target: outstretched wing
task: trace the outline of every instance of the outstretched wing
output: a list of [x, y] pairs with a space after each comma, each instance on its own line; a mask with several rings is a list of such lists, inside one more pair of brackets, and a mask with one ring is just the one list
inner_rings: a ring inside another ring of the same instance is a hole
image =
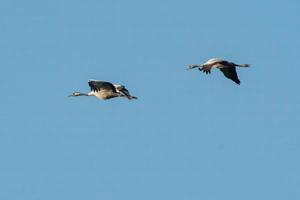
[[220, 68], [220, 69], [227, 78], [230, 79], [235, 82], [235, 83], [240, 84], [240, 81], [237, 75], [236, 68], [234, 67], [229, 67], [225, 68]]
[[222, 60], [218, 62], [215, 64], [219, 64], [229, 67], [233, 67], [237, 66], [235, 63], [224, 60]]
[[102, 90], [111, 91], [116, 93], [117, 92], [113, 84], [109, 82], [104, 81], [90, 80], [89, 82], [88, 80], [89, 87], [90, 85], [91, 90], [96, 92]]

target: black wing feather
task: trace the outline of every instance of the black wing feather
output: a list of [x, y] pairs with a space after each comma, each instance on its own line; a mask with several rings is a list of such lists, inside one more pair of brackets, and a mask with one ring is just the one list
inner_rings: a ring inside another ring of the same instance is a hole
[[236, 68], [234, 67], [231, 67], [227, 68], [220, 68], [220, 69], [227, 78], [232, 80], [233, 81], [238, 84], [240, 84], [240, 81], [237, 75]]
[[113, 84], [109, 82], [103, 81], [94, 81], [92, 80], [88, 82], [89, 85], [92, 91], [97, 91], [95, 92], [102, 90], [107, 90], [115, 92], [117, 92]]
[[218, 63], [225, 66], [235, 67], [237, 65], [235, 63], [226, 61], [224, 60], [223, 60], [219, 62]]

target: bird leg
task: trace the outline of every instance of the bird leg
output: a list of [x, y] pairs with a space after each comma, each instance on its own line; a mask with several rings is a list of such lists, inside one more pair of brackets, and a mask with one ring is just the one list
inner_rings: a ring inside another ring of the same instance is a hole
[[212, 66], [210, 65], [202, 65], [202, 66], [201, 70], [199, 67], [199, 70], [205, 72], [203, 73], [210, 74], [211, 72], [211, 70]]

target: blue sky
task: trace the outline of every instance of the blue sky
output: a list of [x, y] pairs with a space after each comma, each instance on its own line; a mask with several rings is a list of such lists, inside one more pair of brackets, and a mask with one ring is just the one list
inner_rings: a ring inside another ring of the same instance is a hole
[[[66, 200], [96, 199], [117, 200], [167, 200], [207, 200], [300, 199], [300, 127], [299, 62], [300, 42], [299, 38], [300, 32], [299, 1], [262, 1], [256, 0], [250, 1], [234, 0], [222, 1], [204, 0], [169, 1], [74, 0], [28, 1], [1, 0], [0, 5], [0, 34], [1, 72], [0, 87], [1, 91], [0, 132], [0, 200]], [[132, 102], [122, 98], [103, 101], [90, 97], [66, 98], [73, 91], [89, 91], [87, 79], [101, 79], [123, 84], [140, 99]], [[252, 68], [238, 69], [241, 86], [227, 79], [217, 70], [210, 75], [201, 74], [198, 70], [191, 71], [185, 70], [185, 65], [192, 63], [201, 63], [212, 57], [220, 57], [239, 63], [250, 63]]]

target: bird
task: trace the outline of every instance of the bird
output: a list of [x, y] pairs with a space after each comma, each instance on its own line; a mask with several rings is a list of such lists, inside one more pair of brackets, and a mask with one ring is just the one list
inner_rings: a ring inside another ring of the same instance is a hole
[[73, 93], [69, 95], [69, 97], [86, 96], [94, 96], [100, 99], [105, 100], [106, 100], [117, 97], [125, 97], [130, 100], [135, 99], [139, 99], [136, 97], [131, 95], [124, 85], [116, 84], [111, 83], [111, 82], [99, 80], [89, 80], [88, 83], [90, 87], [91, 91], [92, 92], [87, 93], [77, 92], [73, 92]]
[[216, 58], [212, 58], [203, 64], [192, 64], [188, 65], [188, 69], [192, 69], [197, 68], [207, 74], [210, 74], [212, 68], [219, 68], [226, 78], [230, 79], [239, 85], [240, 84], [240, 80], [239, 79], [236, 71], [236, 67], [250, 67], [250, 64], [237, 64], [233, 62], [228, 61], [223, 59]]

